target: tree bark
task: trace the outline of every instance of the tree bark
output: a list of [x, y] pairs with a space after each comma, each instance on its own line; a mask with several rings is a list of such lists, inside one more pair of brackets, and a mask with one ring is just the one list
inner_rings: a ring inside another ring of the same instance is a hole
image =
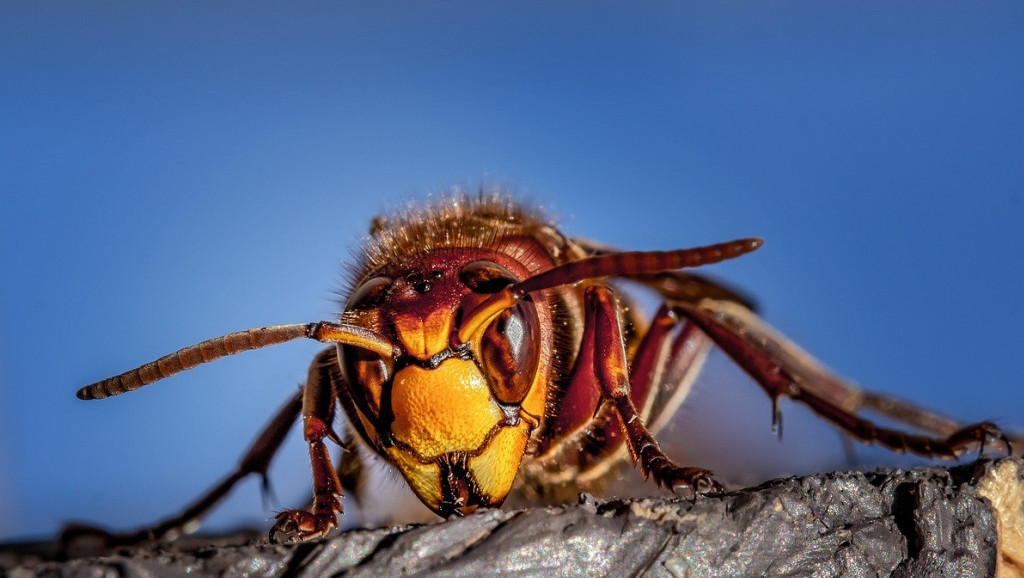
[[321, 542], [291, 546], [270, 545], [265, 537], [190, 537], [171, 544], [126, 549], [107, 556], [48, 561], [54, 545], [0, 546], [0, 568], [14, 578], [41, 576], [224, 576], [386, 576], [415, 575], [478, 576], [496, 574], [555, 576], [985, 576], [1022, 570], [1019, 546], [1010, 542], [1024, 533], [1021, 459], [1002, 459], [954, 467], [868, 472], [843, 472], [776, 480], [720, 496], [689, 500], [663, 497], [628, 500], [598, 501], [584, 496], [577, 505], [519, 510], [490, 510], [441, 523], [344, 532]]

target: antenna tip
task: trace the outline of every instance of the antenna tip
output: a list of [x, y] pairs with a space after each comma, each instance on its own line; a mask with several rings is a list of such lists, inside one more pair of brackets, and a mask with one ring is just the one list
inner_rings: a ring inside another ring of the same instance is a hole
[[763, 239], [754, 237], [756, 238], [746, 238], [737, 240], [712, 247], [723, 250], [721, 256], [715, 259], [715, 261], [726, 259], [732, 259], [752, 252], [762, 247], [764, 243]]
[[102, 391], [92, 386], [87, 386], [79, 389], [76, 393], [76, 398], [83, 400], [91, 400], [100, 399], [107, 396], [102, 395]]

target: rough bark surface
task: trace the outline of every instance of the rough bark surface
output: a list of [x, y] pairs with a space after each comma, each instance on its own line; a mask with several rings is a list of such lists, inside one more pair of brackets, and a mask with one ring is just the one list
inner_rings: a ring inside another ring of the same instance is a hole
[[958, 467], [870, 472], [845, 472], [777, 480], [721, 496], [691, 500], [658, 498], [603, 502], [585, 498], [577, 505], [519, 510], [491, 510], [437, 524], [350, 531], [316, 543], [293, 546], [270, 545], [265, 538], [187, 538], [171, 544], [121, 550], [105, 556], [52, 561], [53, 544], [0, 546], [0, 569], [13, 578], [41, 576], [320, 576], [481, 575], [562, 576], [992, 576], [995, 571], [998, 543], [995, 517], [989, 502], [978, 495], [977, 482], [993, 469], [993, 461], [983, 461]]

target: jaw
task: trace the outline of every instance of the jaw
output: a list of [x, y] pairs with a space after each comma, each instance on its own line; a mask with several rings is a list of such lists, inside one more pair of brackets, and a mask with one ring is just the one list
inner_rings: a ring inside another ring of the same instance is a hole
[[472, 513], [478, 507], [496, 507], [501, 505], [511, 488], [524, 452], [529, 432], [527, 424], [521, 421], [518, 425], [497, 427], [494, 433], [477, 452], [454, 451], [425, 460], [409, 448], [396, 445], [387, 449], [388, 457], [401, 473], [419, 499], [437, 514], [445, 517]]
[[475, 362], [469, 359], [449, 358], [433, 369], [410, 365], [397, 372], [393, 379], [389, 397], [394, 418], [390, 425], [390, 445], [383, 448], [388, 458], [398, 469], [421, 501], [436, 513], [444, 516], [469, 513], [478, 507], [495, 507], [503, 502], [515, 479], [532, 428], [530, 420], [522, 419], [519, 408], [512, 413], [495, 403], [486, 379]]

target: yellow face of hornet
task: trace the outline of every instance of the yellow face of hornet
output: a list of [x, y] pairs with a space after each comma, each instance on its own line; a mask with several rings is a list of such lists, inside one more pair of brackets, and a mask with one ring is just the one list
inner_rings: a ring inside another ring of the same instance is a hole
[[362, 349], [342, 347], [339, 352], [350, 395], [341, 399], [355, 429], [369, 445], [398, 468], [420, 500], [439, 515], [468, 514], [480, 506], [499, 506], [510, 491], [528, 442], [544, 413], [546, 373], [550, 365], [550, 336], [540, 334], [546, 325], [532, 302], [525, 301], [505, 311], [462, 344], [454, 336], [464, 315], [494, 292], [529, 275], [515, 261], [495, 252], [462, 249], [439, 251], [424, 258], [420, 256], [409, 266], [395, 265], [360, 283], [349, 302], [345, 317], [386, 336], [403, 351], [396, 361], [385, 361]]

